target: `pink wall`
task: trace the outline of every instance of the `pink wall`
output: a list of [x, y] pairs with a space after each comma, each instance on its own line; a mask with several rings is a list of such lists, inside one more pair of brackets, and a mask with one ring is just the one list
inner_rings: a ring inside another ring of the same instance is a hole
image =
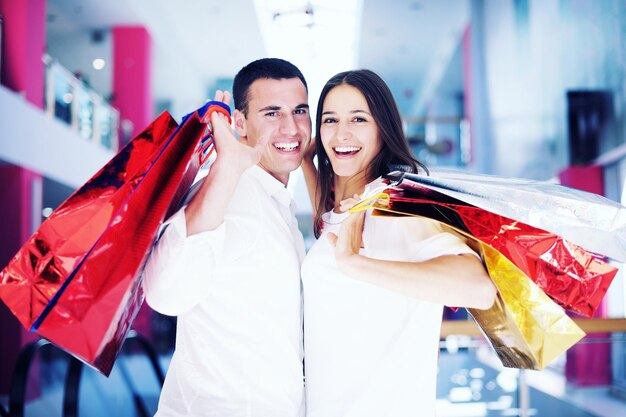
[[[33, 182], [41, 179], [40, 175], [20, 167], [9, 165], [0, 165], [0, 202], [0, 230], [2, 230], [2, 239], [0, 239], [0, 269], [4, 268], [22, 245], [31, 235], [35, 226], [32, 222], [32, 209], [41, 210], [40, 207], [33, 208], [33, 198], [32, 194]], [[1, 337], [0, 352], [0, 395], [8, 393], [12, 370], [22, 346], [39, 338], [34, 333], [30, 333], [22, 326], [8, 309], [0, 301], [0, 333]], [[34, 378], [35, 384], [38, 378]]]
[[44, 100], [44, 66], [42, 60], [45, 49], [45, 32], [46, 4], [45, 0], [0, 0], [0, 13], [3, 17], [2, 62], [2, 84], [17, 92], [23, 92], [27, 100], [38, 107], [43, 108]]
[[[120, 132], [120, 147], [126, 144], [128, 140], [141, 131], [154, 119], [153, 104], [153, 99], [151, 87], [152, 67], [152, 40], [150, 34], [144, 27], [134, 26], [113, 27], [113, 104], [120, 112], [121, 120], [130, 120], [133, 124], [133, 132], [126, 139]], [[141, 308], [132, 327], [145, 336], [151, 336], [151, 324], [152, 310], [144, 303]]]
[[[125, 26], [112, 28], [113, 40], [113, 98], [112, 103], [120, 112], [121, 120], [130, 120], [133, 124], [134, 129], [128, 140], [151, 122], [153, 115], [151, 82], [152, 76], [152, 42], [150, 34], [144, 27]], [[126, 143], [120, 143], [120, 147]]]
[[[41, 109], [44, 105], [44, 82], [45, 72], [42, 58], [45, 51], [45, 34], [46, 0], [0, 0], [0, 13], [3, 17], [2, 58], [2, 84], [14, 91], [22, 93], [29, 102]], [[0, 269], [4, 267], [33, 232], [33, 210], [41, 210], [41, 207], [34, 207], [33, 194], [33, 182], [42, 180], [40, 174], [14, 165], [1, 165], [0, 170], [0, 227], [2, 234], [0, 241]], [[39, 337], [26, 331], [2, 303], [0, 303], [0, 339], [0, 395], [8, 393], [12, 370], [21, 347]], [[31, 381], [35, 388], [30, 391], [32, 395], [36, 395], [38, 390], [38, 377], [32, 377]]]

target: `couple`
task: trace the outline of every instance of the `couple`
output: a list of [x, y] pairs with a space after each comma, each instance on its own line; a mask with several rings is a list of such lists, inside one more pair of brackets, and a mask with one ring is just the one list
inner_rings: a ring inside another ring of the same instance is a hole
[[[389, 166], [402, 165], [415, 172], [420, 164], [413, 158], [402, 132], [400, 116], [388, 87], [376, 74], [366, 70], [344, 72], [330, 79], [321, 93], [316, 118], [318, 173], [310, 156], [303, 160], [311, 139], [311, 128], [306, 81], [296, 66], [279, 59], [262, 59], [245, 66], [234, 79], [233, 92], [235, 104], [234, 127], [240, 138], [237, 142], [226, 119], [217, 112], [211, 117], [218, 156], [202, 186], [189, 205], [173, 216], [145, 268], [144, 285], [148, 304], [161, 313], [178, 316], [176, 347], [161, 396], [157, 416], [283, 417], [380, 416], [434, 415], [438, 343], [443, 305], [489, 308], [496, 292], [477, 256], [459, 239], [442, 231], [437, 221], [414, 218], [371, 217], [369, 213], [345, 213], [367, 184], [389, 171]], [[285, 187], [290, 173], [302, 164], [312, 197], [317, 201], [315, 231], [319, 239], [306, 256], [291, 197]], [[229, 103], [230, 94], [218, 92], [215, 99]]]

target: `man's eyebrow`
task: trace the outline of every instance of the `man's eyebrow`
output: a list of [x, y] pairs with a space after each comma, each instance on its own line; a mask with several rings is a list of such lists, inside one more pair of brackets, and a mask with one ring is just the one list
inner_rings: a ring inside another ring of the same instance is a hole
[[[282, 109], [282, 107], [274, 105], [270, 105], [262, 108], [258, 110], [259, 112], [272, 111], [278, 111]], [[296, 106], [296, 109], [309, 109], [309, 105], [305, 103], [303, 103]]]
[[270, 111], [274, 111], [281, 110], [281, 107], [279, 106], [272, 105], [261, 108], [257, 111], [261, 112]]

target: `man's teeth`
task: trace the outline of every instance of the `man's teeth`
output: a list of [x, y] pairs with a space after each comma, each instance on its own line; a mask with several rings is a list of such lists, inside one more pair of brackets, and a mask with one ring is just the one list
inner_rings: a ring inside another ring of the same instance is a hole
[[278, 149], [287, 151], [291, 151], [296, 149], [299, 147], [299, 143], [297, 142], [293, 143], [275, 143], [274, 146]]
[[347, 153], [360, 151], [361, 148], [360, 147], [348, 146], [344, 146], [340, 147], [336, 147], [334, 148], [335, 152], [340, 153]]

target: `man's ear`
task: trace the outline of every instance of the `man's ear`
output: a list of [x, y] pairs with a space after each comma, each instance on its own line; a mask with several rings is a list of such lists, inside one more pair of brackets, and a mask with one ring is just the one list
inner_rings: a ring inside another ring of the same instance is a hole
[[245, 140], [247, 139], [246, 118], [244, 114], [239, 109], [235, 109], [233, 114], [234, 124], [235, 129], [241, 141], [243, 139]]

